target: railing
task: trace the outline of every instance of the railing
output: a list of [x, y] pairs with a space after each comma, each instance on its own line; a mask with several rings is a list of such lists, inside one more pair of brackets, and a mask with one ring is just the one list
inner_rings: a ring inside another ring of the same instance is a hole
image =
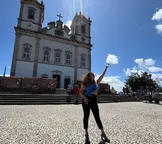
[[0, 77], [0, 85], [1, 89], [4, 88], [2, 89], [11, 88], [9, 89], [19, 88], [21, 89], [28, 88], [32, 85], [37, 85], [37, 87], [42, 88], [48, 88], [49, 83], [52, 82], [54, 85], [55, 87], [57, 83], [57, 80], [55, 79], [38, 78], [17, 78], [13, 77], [15, 78], [11, 77]]

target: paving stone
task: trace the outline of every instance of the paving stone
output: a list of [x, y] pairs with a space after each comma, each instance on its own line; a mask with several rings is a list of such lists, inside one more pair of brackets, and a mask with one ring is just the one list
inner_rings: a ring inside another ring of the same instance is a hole
[[[84, 144], [83, 114], [82, 105], [0, 105], [0, 144]], [[100, 114], [101, 119], [106, 133], [111, 140], [111, 144], [162, 144], [162, 105], [151, 104], [147, 103], [137, 102], [131, 102], [129, 103], [117, 103], [99, 104]], [[89, 131], [90, 139], [92, 144], [98, 144], [100, 141], [100, 132], [95, 121], [92, 113], [91, 112], [89, 122]]]

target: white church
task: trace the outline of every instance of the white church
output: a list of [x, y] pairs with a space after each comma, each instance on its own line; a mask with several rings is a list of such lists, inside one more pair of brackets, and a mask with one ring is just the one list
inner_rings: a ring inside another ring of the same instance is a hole
[[44, 9], [45, 7], [43, 1], [35, 0], [21, 0], [21, 4], [17, 27], [15, 27], [15, 42], [12, 61], [11, 71], [10, 75], [14, 77], [25, 77], [29, 78], [33, 77], [46, 78], [57, 78], [61, 88], [65, 88], [69, 83], [74, 83], [80, 80], [82, 76], [91, 70], [91, 36], [90, 34], [91, 22], [90, 18], [87, 19], [84, 15], [80, 14], [76, 14], [72, 21], [70, 29], [61, 21], [62, 15], [57, 15], [59, 19], [55, 22], [49, 22], [47, 27], [43, 28], [42, 24], [44, 20]]

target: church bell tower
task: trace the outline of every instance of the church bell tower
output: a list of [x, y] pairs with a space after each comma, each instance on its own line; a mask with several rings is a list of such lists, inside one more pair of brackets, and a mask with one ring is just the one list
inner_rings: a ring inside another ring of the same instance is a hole
[[[30, 40], [25, 39], [26, 43], [26, 45], [24, 46], [28, 47], [28, 50], [25, 52], [29, 53], [26, 55], [22, 54], [24, 55], [20, 56], [21, 55], [24, 47], [20, 46], [20, 44], [23, 39], [21, 36], [23, 34], [20, 32], [24, 32], [29, 31], [35, 33], [33, 32], [38, 32], [42, 30], [42, 24], [44, 20], [44, 6], [43, 1], [37, 0], [21, 0], [21, 5], [19, 14], [17, 27], [15, 27], [15, 32], [16, 30], [15, 37], [15, 41], [13, 54], [12, 61], [10, 76], [15, 76], [16, 74], [17, 63], [18, 59], [24, 59], [24, 57], [28, 57], [25, 59], [29, 60], [31, 57], [30, 55], [31, 51], [31, 49], [30, 51], [32, 45], [28, 42], [26, 42]], [[20, 53], [21, 50], [21, 54]]]
[[18, 24], [17, 27], [20, 28], [29, 30], [34, 31], [40, 31], [42, 28], [42, 24], [44, 20], [44, 6], [43, 1], [35, 0], [21, 0], [21, 6], [18, 20]]
[[76, 40], [83, 43], [90, 44], [91, 44], [91, 22], [92, 22], [89, 17], [88, 20], [80, 11], [80, 14], [77, 14], [77, 12], [73, 20], [71, 25], [71, 29], [72, 35], [75, 35], [75, 40]]

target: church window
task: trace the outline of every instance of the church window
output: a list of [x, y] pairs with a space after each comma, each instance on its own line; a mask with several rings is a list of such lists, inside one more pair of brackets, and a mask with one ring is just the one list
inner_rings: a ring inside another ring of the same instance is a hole
[[31, 45], [26, 43], [26, 44], [23, 45], [24, 48], [23, 53], [23, 59], [28, 60], [30, 60], [30, 54], [32, 45], [31, 47]]
[[44, 61], [47, 61], [48, 63], [49, 59], [49, 51], [46, 50], [44, 53]]
[[61, 64], [61, 53], [62, 51], [58, 49], [56, 49], [55, 52], [55, 63], [57, 64]]
[[28, 19], [30, 19], [34, 20], [35, 12], [36, 10], [34, 8], [30, 7], [28, 9]]
[[80, 62], [81, 60], [80, 66], [81, 68], [85, 68], [86, 66], [86, 55], [85, 54], [81, 54], [80, 57]]
[[43, 50], [44, 50], [43, 53], [43, 62], [49, 62], [50, 56], [50, 51], [51, 49], [47, 47], [44, 47]]
[[82, 25], [81, 28], [81, 33], [84, 34], [85, 34], [86, 29], [85, 25]]
[[71, 65], [71, 63], [72, 53], [70, 51], [66, 51], [65, 54], [65, 65]]

